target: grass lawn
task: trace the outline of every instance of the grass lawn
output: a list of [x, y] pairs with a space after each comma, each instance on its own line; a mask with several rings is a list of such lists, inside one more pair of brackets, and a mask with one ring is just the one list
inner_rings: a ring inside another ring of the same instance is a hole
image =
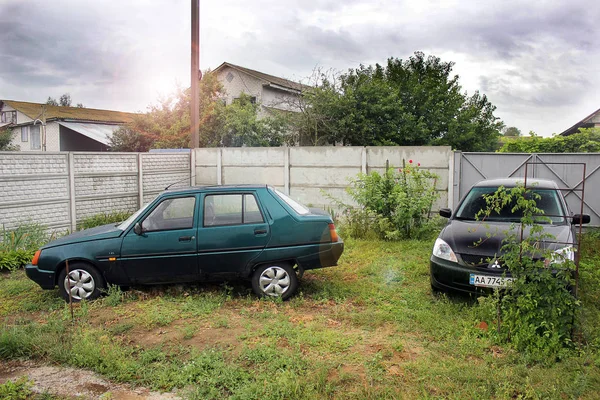
[[[75, 322], [71, 323], [69, 310], [56, 291], [43, 291], [21, 272], [0, 275], [0, 360], [30, 359], [40, 362], [91, 369], [116, 382], [126, 382], [166, 391], [177, 389], [186, 398], [291, 399], [488, 398], [509, 399], [519, 398], [598, 399], [600, 393], [600, 240], [588, 237], [583, 250], [581, 299], [583, 304], [579, 317], [576, 346], [565, 359], [545, 364], [528, 364], [524, 356], [495, 343], [482, 321], [483, 312], [476, 298], [431, 294], [428, 266], [433, 241], [390, 242], [346, 240], [346, 250], [338, 267], [307, 272], [301, 282], [298, 295], [286, 302], [257, 299], [243, 283], [136, 288], [124, 293], [114, 290], [100, 300], [75, 306]], [[494, 329], [493, 321], [486, 321], [490, 329]]]

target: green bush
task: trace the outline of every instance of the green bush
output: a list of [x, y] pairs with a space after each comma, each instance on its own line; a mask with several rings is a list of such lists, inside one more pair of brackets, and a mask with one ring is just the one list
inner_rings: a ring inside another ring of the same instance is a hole
[[39, 224], [24, 224], [13, 230], [6, 230], [3, 225], [0, 246], [0, 270], [6, 270], [13, 271], [28, 263], [32, 258], [36, 250], [54, 237], [54, 233], [48, 234], [46, 228]]
[[[493, 211], [497, 212], [508, 204], [514, 204], [512, 212], [518, 214], [522, 213], [521, 226], [528, 231], [528, 235], [521, 240], [515, 225], [508, 233], [503, 242], [503, 259], [514, 279], [509, 290], [504, 291], [496, 290], [492, 301], [496, 309], [488, 317], [490, 321], [500, 319], [500, 329], [497, 333], [499, 341], [508, 343], [532, 361], [550, 363], [562, 358], [572, 343], [571, 334], [575, 321], [576, 312], [580, 305], [579, 300], [575, 298], [571, 290], [574, 285], [573, 272], [575, 268], [574, 262], [563, 253], [558, 253], [545, 249], [544, 243], [557, 241], [555, 237], [545, 232], [541, 223], [550, 219], [535, 205], [540, 196], [521, 186], [510, 189], [499, 188], [497, 192], [485, 196], [487, 207], [478, 214], [478, 218], [485, 220]], [[554, 260], [553, 268], [549, 268], [545, 260]]]
[[31, 384], [26, 377], [22, 377], [17, 380], [13, 382], [9, 380], [3, 384], [0, 384], [0, 398], [6, 400], [26, 400], [32, 398]]
[[119, 223], [126, 220], [132, 213], [120, 211], [121, 212], [116, 212], [100, 214], [94, 215], [84, 219], [78, 224], [78, 230], [82, 230], [113, 223]]
[[596, 128], [580, 128], [579, 132], [568, 136], [561, 136], [545, 137], [535, 136], [532, 132], [530, 137], [522, 137], [506, 140], [499, 152], [528, 153], [565, 153], [588, 152], [600, 152], [600, 129]]
[[376, 171], [369, 174], [360, 174], [351, 184], [347, 190], [355, 202], [359, 204], [359, 208], [341, 204], [344, 209], [344, 222], [342, 229], [354, 237], [367, 238], [373, 234], [383, 239], [390, 240], [421, 238], [430, 232], [435, 223], [430, 216], [432, 207], [438, 196], [435, 187], [437, 176], [429, 171], [421, 169], [419, 164], [409, 160], [407, 165], [404, 161], [401, 169], [388, 168], [382, 176]]

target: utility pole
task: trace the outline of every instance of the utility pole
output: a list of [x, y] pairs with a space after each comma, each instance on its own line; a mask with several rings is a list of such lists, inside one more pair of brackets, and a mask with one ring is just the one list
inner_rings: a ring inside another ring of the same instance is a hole
[[191, 103], [191, 136], [190, 149], [199, 148], [199, 81], [200, 77], [199, 70], [199, 0], [191, 0]]

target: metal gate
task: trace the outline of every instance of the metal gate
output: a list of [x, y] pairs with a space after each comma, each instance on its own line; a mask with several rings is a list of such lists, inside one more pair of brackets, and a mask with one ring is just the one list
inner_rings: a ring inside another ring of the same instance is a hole
[[[560, 188], [581, 189], [583, 181], [583, 165], [556, 164], [552, 163], [586, 163], [584, 213], [591, 216], [591, 226], [600, 226], [600, 164], [600, 153], [545, 153], [541, 154], [515, 153], [472, 153], [454, 152], [454, 196], [452, 205], [454, 208], [474, 183], [486, 179], [513, 177], [525, 177], [525, 163], [536, 163], [528, 166], [528, 176], [533, 178], [548, 179], [554, 180]], [[563, 191], [570, 209], [575, 213], [579, 213], [582, 197], [582, 191]]]

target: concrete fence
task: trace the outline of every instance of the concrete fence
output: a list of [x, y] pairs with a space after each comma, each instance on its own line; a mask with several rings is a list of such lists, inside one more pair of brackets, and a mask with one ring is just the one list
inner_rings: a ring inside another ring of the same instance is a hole
[[[437, 174], [436, 187], [440, 195], [438, 202], [432, 206], [434, 210], [448, 206], [453, 207], [473, 183], [485, 178], [523, 176], [525, 162], [534, 161], [538, 163], [531, 169], [530, 176], [555, 179], [561, 187], [579, 188], [583, 186], [582, 165], [564, 163], [587, 163], [584, 211], [592, 216], [592, 225], [600, 226], [600, 197], [596, 193], [600, 185], [600, 153], [550, 155], [542, 154], [468, 153], [452, 152], [449, 147], [280, 147], [275, 148], [210, 148], [196, 149], [190, 153], [86, 153], [82, 152], [36, 153], [0, 152], [0, 224], [9, 230], [28, 222], [36, 222], [54, 229], [74, 229], [81, 219], [97, 214], [118, 211], [133, 211], [150, 200], [171, 183], [180, 182], [174, 186], [238, 184], [259, 183], [273, 186], [305, 204], [323, 208], [333, 207], [331, 197], [346, 203], [352, 203], [345, 190], [350, 180], [361, 172], [383, 171], [387, 162], [397, 168], [410, 160]], [[579, 211], [582, 193], [568, 190], [565, 194], [572, 210]]]
[[178, 185], [187, 186], [191, 183], [190, 178], [190, 154], [121, 153], [50, 152], [34, 153], [0, 152], [0, 224], [9, 230], [25, 223], [39, 223], [55, 230], [74, 230], [78, 221], [93, 215], [118, 211], [133, 212], [173, 182], [182, 181]]
[[331, 147], [232, 148], [208, 148], [196, 149], [193, 154], [195, 169], [194, 173], [196, 185], [213, 185], [255, 183], [271, 185], [305, 204], [323, 208], [331, 207], [332, 201], [326, 196], [331, 196], [346, 203], [352, 203], [345, 190], [351, 179], [361, 172], [384, 171], [386, 162], [395, 167], [401, 167], [403, 162], [411, 161], [420, 163], [421, 167], [437, 174], [436, 187], [440, 195], [439, 201], [434, 205], [434, 209], [448, 206], [448, 188], [453, 189], [451, 168], [453, 164], [453, 154], [450, 147], [443, 146], [433, 147]]

